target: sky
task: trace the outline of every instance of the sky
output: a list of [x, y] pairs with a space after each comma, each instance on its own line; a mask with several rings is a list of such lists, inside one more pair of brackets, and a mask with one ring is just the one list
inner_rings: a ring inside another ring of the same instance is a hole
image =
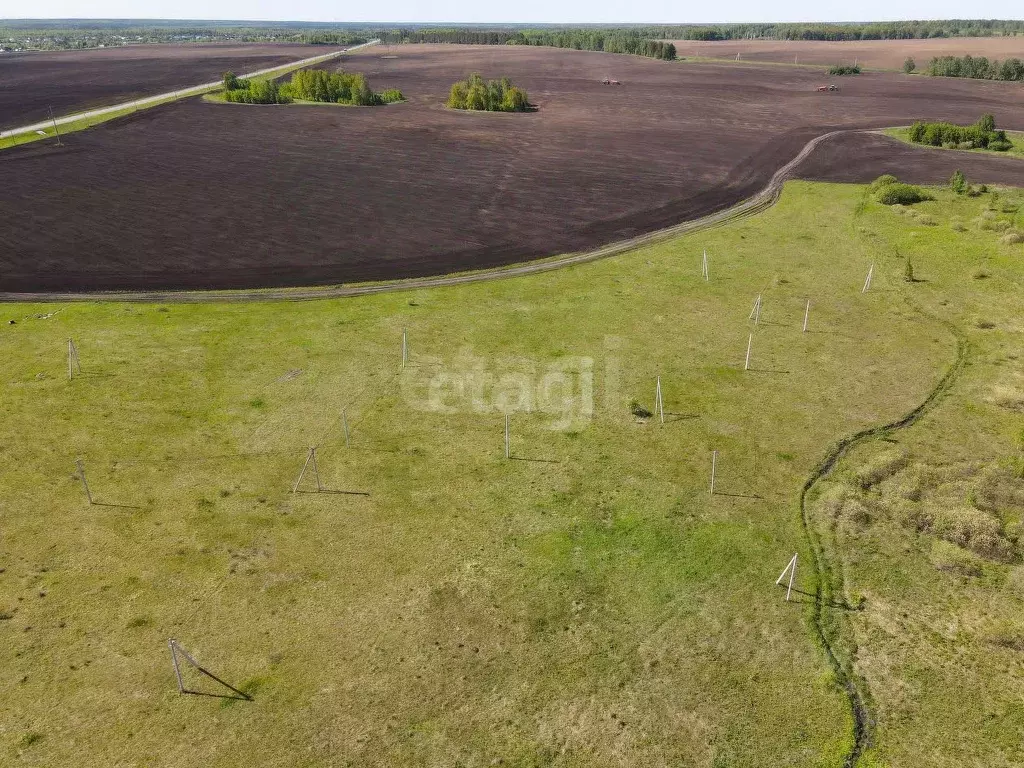
[[[822, 3], [818, 0], [737, 0], [720, 4], [697, 0], [630, 0], [617, 2], [585, 0], [508, 0], [496, 4], [465, 0], [384, 0], [380, 2], [346, 2], [342, 0], [39, 0], [27, 5], [6, 0], [0, 3], [0, 18], [15, 16], [2, 7], [10, 1], [8, 8], [33, 18], [137, 18], [324, 21], [331, 22], [594, 23], [702, 23], [758, 21], [835, 21], [963, 18], [966, 10], [961, 0], [933, 0], [925, 5], [907, 0], [860, 0], [856, 3]], [[999, 18], [1012, 18], [1005, 4]]]

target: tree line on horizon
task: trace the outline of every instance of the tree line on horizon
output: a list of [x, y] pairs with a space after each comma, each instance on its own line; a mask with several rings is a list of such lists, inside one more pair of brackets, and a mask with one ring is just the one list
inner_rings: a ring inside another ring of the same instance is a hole
[[[822, 41], [888, 40], [1024, 35], [1024, 20], [934, 20], [834, 23], [787, 23], [587, 25], [456, 25], [445, 27], [426, 25], [372, 25], [363, 23], [187, 21], [175, 20], [41, 20], [26, 19], [0, 21], [0, 49], [24, 48], [58, 50], [147, 43], [218, 42], [289, 42], [319, 45], [355, 45], [377, 38], [386, 43], [528, 44], [630, 53], [635, 40], [661, 42], [672, 40], [717, 41], [760, 39]], [[668, 58], [663, 47], [653, 58]]]

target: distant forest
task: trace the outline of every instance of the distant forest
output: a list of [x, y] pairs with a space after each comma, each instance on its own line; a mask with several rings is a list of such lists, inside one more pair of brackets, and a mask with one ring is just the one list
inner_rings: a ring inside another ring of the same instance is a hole
[[959, 20], [850, 23], [839, 24], [815, 23], [689, 25], [468, 25], [439, 28], [428, 25], [388, 25], [287, 22], [239, 22], [124, 20], [20, 20], [0, 22], [0, 50], [38, 49], [53, 50], [149, 43], [216, 42], [288, 42], [330, 45], [352, 45], [378, 38], [387, 43], [424, 42], [442, 43], [547, 45], [588, 50], [602, 50], [668, 58], [667, 46], [644, 48], [641, 43], [671, 40], [725, 40], [754, 39], [838, 41], [1024, 35], [1024, 20]]

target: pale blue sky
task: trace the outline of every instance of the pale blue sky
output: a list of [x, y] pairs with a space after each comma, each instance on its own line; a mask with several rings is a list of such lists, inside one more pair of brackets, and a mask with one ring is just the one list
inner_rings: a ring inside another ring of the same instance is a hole
[[[517, 23], [698, 23], [756, 21], [829, 21], [964, 18], [965, 6], [958, 0], [937, 0], [924, 4], [907, 0], [860, 0], [856, 3], [823, 3], [810, 0], [777, 0], [773, 3], [744, 0], [722, 3], [670, 0], [624, 0], [596, 3], [589, 0], [507, 0], [503, 3], [460, 0], [384, 0], [380, 2], [347, 2], [335, 0], [131, 0], [38, 0], [29, 4], [11, 2], [7, 13], [2, 9], [8, 0], [0, 3], [0, 17], [11, 16], [10, 10], [34, 18], [137, 18], [410, 22]], [[1008, 18], [1008, 5], [993, 9], [1000, 18]]]

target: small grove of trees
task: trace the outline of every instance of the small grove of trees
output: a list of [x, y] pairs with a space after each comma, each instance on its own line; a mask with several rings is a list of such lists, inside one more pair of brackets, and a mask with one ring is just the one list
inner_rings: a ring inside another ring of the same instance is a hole
[[967, 55], [962, 57], [952, 56], [945, 56], [933, 58], [928, 65], [927, 75], [980, 79], [986, 79], [1012, 81], [1024, 81], [1024, 62], [1017, 58], [1009, 58], [1002, 62], [984, 57], [974, 57]]
[[468, 110], [512, 112], [525, 112], [531, 108], [526, 92], [511, 83], [508, 78], [486, 81], [477, 73], [472, 73], [467, 80], [455, 82], [451, 87], [447, 104], [450, 108]]
[[828, 69], [828, 74], [837, 76], [848, 75], [858, 75], [861, 73], [861, 69], [859, 65], [833, 65]]
[[283, 91], [276, 81], [268, 79], [262, 80], [254, 80], [240, 79], [232, 72], [226, 72], [223, 78], [225, 100], [234, 103], [263, 104], [271, 104], [288, 103], [292, 100], [289, 95]]
[[943, 122], [930, 123], [916, 122], [910, 127], [909, 138], [911, 142], [954, 149], [972, 149], [979, 148], [1005, 152], [1013, 146], [1007, 137], [1006, 131], [996, 129], [994, 116], [987, 114], [982, 116], [975, 125], [964, 126]]
[[322, 70], [302, 70], [294, 73], [289, 83], [281, 84], [269, 79], [252, 81], [240, 79], [232, 72], [226, 72], [223, 78], [225, 100], [235, 103], [266, 104], [285, 104], [297, 100], [367, 106], [390, 103], [405, 100], [398, 89], [388, 89], [378, 94], [373, 92], [362, 74], [333, 73]]
[[301, 70], [293, 74], [289, 87], [290, 94], [293, 98], [306, 101], [347, 104], [363, 106], [379, 105], [404, 100], [403, 94], [396, 89], [388, 89], [380, 93], [372, 92], [363, 74], [339, 72], [332, 73], [325, 70]]

